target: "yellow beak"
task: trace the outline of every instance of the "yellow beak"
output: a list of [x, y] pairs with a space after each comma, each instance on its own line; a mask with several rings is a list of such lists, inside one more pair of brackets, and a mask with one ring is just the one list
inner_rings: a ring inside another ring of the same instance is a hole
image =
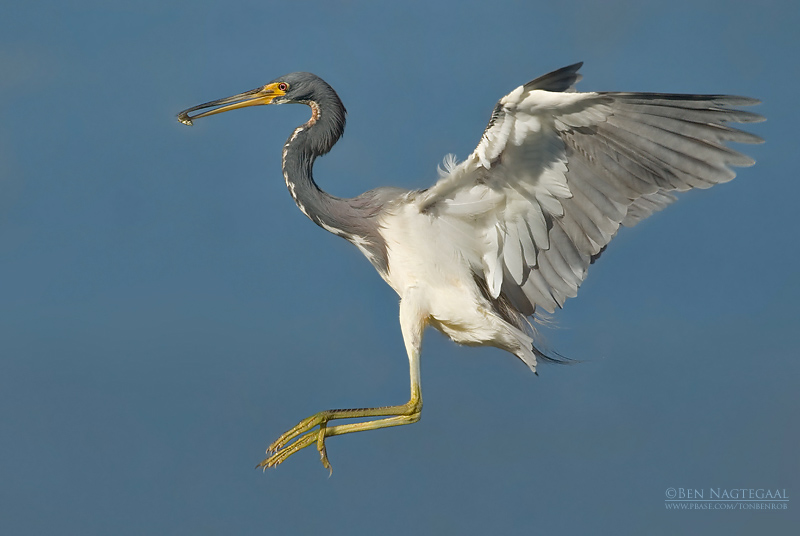
[[[285, 92], [279, 88], [280, 83], [272, 83], [265, 86], [229, 97], [220, 99], [202, 104], [185, 110], [178, 114], [178, 119], [181, 123], [191, 126], [194, 119], [220, 113], [239, 108], [251, 106], [271, 104], [275, 98], [285, 95]], [[197, 110], [213, 107], [218, 107], [211, 110], [190, 116], [189, 113]]]

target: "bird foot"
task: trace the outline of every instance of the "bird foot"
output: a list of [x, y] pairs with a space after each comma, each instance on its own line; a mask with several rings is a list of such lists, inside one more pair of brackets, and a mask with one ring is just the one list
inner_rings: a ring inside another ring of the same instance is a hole
[[[419, 420], [422, 407], [422, 400], [418, 391], [412, 391], [412, 398], [404, 405], [370, 408], [329, 410], [318, 413], [300, 421], [297, 425], [283, 434], [269, 446], [267, 451], [268, 457], [256, 466], [265, 469], [277, 466], [297, 452], [316, 443], [321, 462], [325, 468], [332, 472], [332, 468], [327, 456], [325, 441], [327, 437], [414, 423]], [[378, 419], [333, 426], [327, 426], [331, 420], [340, 419], [372, 418], [374, 417], [386, 417]]]
[[[316, 443], [322, 465], [332, 473], [332, 467], [328, 459], [325, 443], [328, 417], [324, 411], [302, 420], [294, 427], [283, 434], [267, 448], [267, 452], [269, 456], [255, 467], [265, 470], [281, 464], [292, 455], [309, 446]], [[317, 426], [319, 430], [314, 430]]]

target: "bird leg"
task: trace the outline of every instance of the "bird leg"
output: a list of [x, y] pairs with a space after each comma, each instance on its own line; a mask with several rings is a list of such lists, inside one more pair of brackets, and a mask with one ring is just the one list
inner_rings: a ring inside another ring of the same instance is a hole
[[[332, 471], [326, 452], [325, 437], [415, 423], [420, 419], [422, 404], [419, 363], [419, 359], [422, 335], [426, 320], [413, 305], [412, 300], [404, 298], [401, 302], [400, 313], [401, 326], [410, 366], [411, 393], [410, 400], [402, 405], [353, 409], [336, 409], [323, 411], [302, 420], [294, 427], [283, 434], [269, 446], [266, 453], [271, 455], [256, 466], [264, 469], [277, 466], [297, 452], [315, 443], [323, 466]], [[388, 417], [382, 419], [332, 426], [327, 426], [330, 421], [340, 419], [365, 418], [368, 417]]]
[[[325, 442], [326, 437], [414, 423], [420, 419], [422, 404], [421, 397], [418, 390], [407, 403], [402, 405], [371, 408], [351, 409], [337, 409], [320, 412], [303, 420], [290, 430], [283, 434], [269, 446], [267, 453], [272, 455], [256, 466], [262, 468], [275, 467], [297, 452], [316, 443], [322, 464], [326, 469], [331, 470], [331, 466], [326, 453]], [[330, 421], [336, 419], [361, 418], [376, 416], [392, 416], [382, 419], [332, 426], [327, 426]]]

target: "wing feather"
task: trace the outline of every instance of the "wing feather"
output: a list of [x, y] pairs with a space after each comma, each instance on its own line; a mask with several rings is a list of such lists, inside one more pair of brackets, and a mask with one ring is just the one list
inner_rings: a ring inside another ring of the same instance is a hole
[[566, 293], [568, 297], [573, 297], [577, 295], [577, 291], [582, 279], [578, 277], [573, 269], [567, 262], [562, 254], [561, 250], [557, 246], [553, 246], [542, 255], [547, 258], [549, 263], [553, 268], [559, 277], [567, 286], [567, 291]]
[[524, 258], [526, 268], [531, 268], [536, 266], [537, 262], [537, 249], [534, 244], [532, 233], [526, 221], [520, 218], [516, 220], [517, 231]]
[[521, 244], [516, 233], [516, 225], [513, 226], [514, 231], [507, 234], [504, 246], [504, 260], [507, 267], [512, 278], [518, 285], [522, 283], [524, 274], [526, 268]]
[[[568, 288], [551, 265], [547, 256], [543, 255], [540, 259], [538, 272], [542, 277], [558, 307], [561, 307], [565, 301]], [[549, 311], [554, 313], [554, 309]]]
[[536, 306], [544, 308], [548, 312], [554, 312], [558, 304], [552, 295], [552, 291], [539, 270], [532, 270], [529, 275], [528, 279], [522, 288], [524, 293]]
[[551, 234], [551, 249], [556, 249], [575, 275], [575, 282], [578, 287], [585, 277], [587, 269], [590, 263], [590, 256], [586, 254], [582, 254], [563, 229], [563, 221], [558, 220], [553, 227]]

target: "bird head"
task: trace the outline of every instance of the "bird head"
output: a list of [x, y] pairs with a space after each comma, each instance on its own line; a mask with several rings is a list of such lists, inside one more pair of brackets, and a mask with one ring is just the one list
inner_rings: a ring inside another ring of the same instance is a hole
[[[245, 107], [261, 105], [290, 103], [294, 102], [305, 103], [314, 100], [314, 92], [321, 84], [328, 86], [322, 80], [310, 73], [296, 72], [278, 78], [261, 87], [235, 95], [201, 104], [185, 110], [178, 114], [178, 119], [181, 123], [191, 126], [194, 119]], [[192, 112], [210, 108], [209, 110], [193, 115], [188, 115]]]

